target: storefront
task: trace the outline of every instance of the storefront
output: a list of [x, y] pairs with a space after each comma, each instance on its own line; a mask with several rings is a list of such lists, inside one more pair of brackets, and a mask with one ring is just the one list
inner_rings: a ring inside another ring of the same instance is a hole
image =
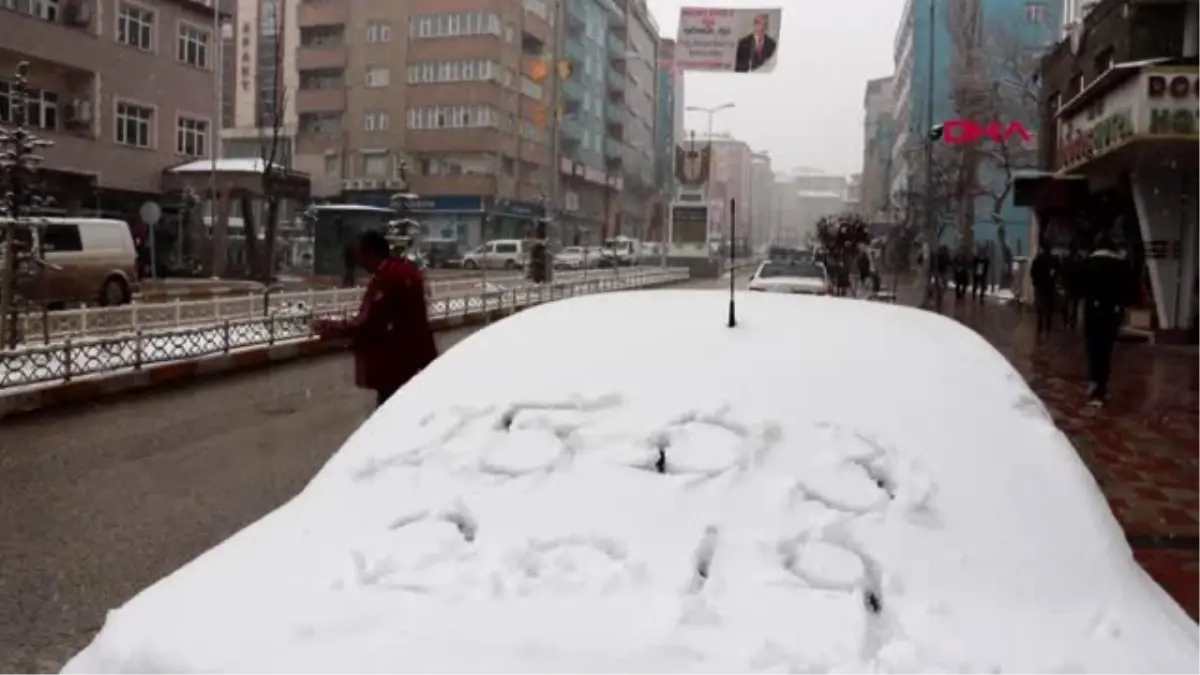
[[[1086, 177], [1089, 186], [1088, 209], [1089, 229], [1109, 231], [1115, 238], [1128, 242], [1127, 250], [1137, 268], [1144, 265], [1147, 308], [1151, 310], [1152, 328], [1164, 335], [1176, 335], [1194, 327], [1197, 310], [1198, 188], [1198, 152], [1200, 148], [1197, 120], [1200, 105], [1196, 67], [1132, 66], [1119, 75], [1122, 83], [1076, 106], [1069, 102], [1059, 112], [1056, 165], [1058, 175]], [[1095, 203], [1109, 203], [1104, 212], [1096, 212]]]
[[[422, 196], [410, 203], [410, 216], [420, 223], [423, 236], [428, 239], [455, 240], [466, 250], [492, 239], [523, 238], [531, 232], [544, 212], [542, 204], [472, 195], [439, 195], [435, 196]], [[343, 193], [343, 200], [348, 203], [376, 206], [390, 206], [392, 193], [381, 191]]]

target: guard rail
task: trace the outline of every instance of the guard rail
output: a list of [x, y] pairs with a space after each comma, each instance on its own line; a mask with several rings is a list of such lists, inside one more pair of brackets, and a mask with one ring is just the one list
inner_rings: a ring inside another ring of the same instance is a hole
[[[215, 323], [228, 320], [262, 317], [273, 311], [303, 307], [321, 311], [357, 304], [361, 298], [362, 287], [355, 288], [265, 293], [216, 297], [199, 300], [183, 300], [104, 307], [88, 307], [50, 312], [44, 314], [31, 313], [22, 315], [20, 329], [24, 343], [46, 343], [70, 337], [77, 338], [125, 333], [138, 329], [147, 331]], [[496, 274], [460, 279], [431, 282], [428, 286], [432, 301], [451, 300], [489, 291], [509, 290], [531, 285], [523, 276], [509, 274]], [[556, 274], [556, 281], [565, 282], [637, 274], [662, 268], [626, 268], [618, 270], [597, 270]]]
[[[312, 319], [343, 317], [354, 311], [357, 303], [308, 306], [302, 311], [280, 311], [253, 318], [225, 319], [218, 323], [153, 331], [141, 328], [119, 335], [72, 338], [0, 352], [0, 390], [54, 382], [62, 382], [169, 362], [189, 360], [251, 348], [314, 339], [311, 329]], [[601, 292], [635, 289], [688, 280], [687, 269], [669, 268], [643, 269], [622, 274], [515, 288], [483, 291], [467, 296], [430, 300], [429, 315], [432, 320], [447, 320], [514, 310], [548, 301]]]

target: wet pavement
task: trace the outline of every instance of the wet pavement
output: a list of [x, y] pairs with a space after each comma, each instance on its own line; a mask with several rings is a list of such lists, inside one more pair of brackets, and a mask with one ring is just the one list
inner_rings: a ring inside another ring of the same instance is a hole
[[1198, 355], [1197, 348], [1120, 342], [1115, 349], [1109, 402], [1097, 413], [1087, 410], [1085, 390], [1087, 382], [1082, 333], [1058, 325], [1050, 336], [1037, 340], [1033, 312], [992, 301], [982, 303], [955, 299], [948, 293], [941, 310], [980, 333], [1015, 365], [1049, 409], [1059, 427], [1068, 436], [1095, 477], [1143, 567], [1196, 619], [1198, 611], [1200, 567], [1197, 550], [1200, 545], [1200, 500], [1197, 489], [1200, 442], [1198, 435]]

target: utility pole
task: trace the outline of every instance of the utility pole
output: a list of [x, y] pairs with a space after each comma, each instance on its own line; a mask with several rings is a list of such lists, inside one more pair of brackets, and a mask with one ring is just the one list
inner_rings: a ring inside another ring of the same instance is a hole
[[935, 290], [933, 285], [934, 257], [937, 244], [935, 240], [937, 231], [933, 212], [934, 206], [933, 183], [933, 150], [934, 140], [929, 134], [933, 126], [934, 106], [934, 83], [936, 16], [936, 0], [929, 0], [929, 41], [927, 69], [926, 94], [925, 130], [921, 136], [925, 143], [924, 187], [924, 207], [926, 226], [926, 239], [928, 246], [925, 275], [926, 286], [925, 297], [926, 303], [931, 303]]

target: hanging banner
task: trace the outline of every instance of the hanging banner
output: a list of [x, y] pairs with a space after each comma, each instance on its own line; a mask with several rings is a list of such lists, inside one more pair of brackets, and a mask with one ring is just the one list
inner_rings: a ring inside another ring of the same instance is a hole
[[710, 173], [712, 148], [710, 143], [700, 148], [693, 147], [686, 149], [678, 144], [675, 149], [675, 176], [677, 180], [683, 187], [694, 188], [702, 186], [708, 182]]
[[777, 62], [781, 14], [781, 9], [730, 9], [685, 7], [681, 9], [676, 49], [676, 68], [686, 71], [769, 73], [773, 71]]

